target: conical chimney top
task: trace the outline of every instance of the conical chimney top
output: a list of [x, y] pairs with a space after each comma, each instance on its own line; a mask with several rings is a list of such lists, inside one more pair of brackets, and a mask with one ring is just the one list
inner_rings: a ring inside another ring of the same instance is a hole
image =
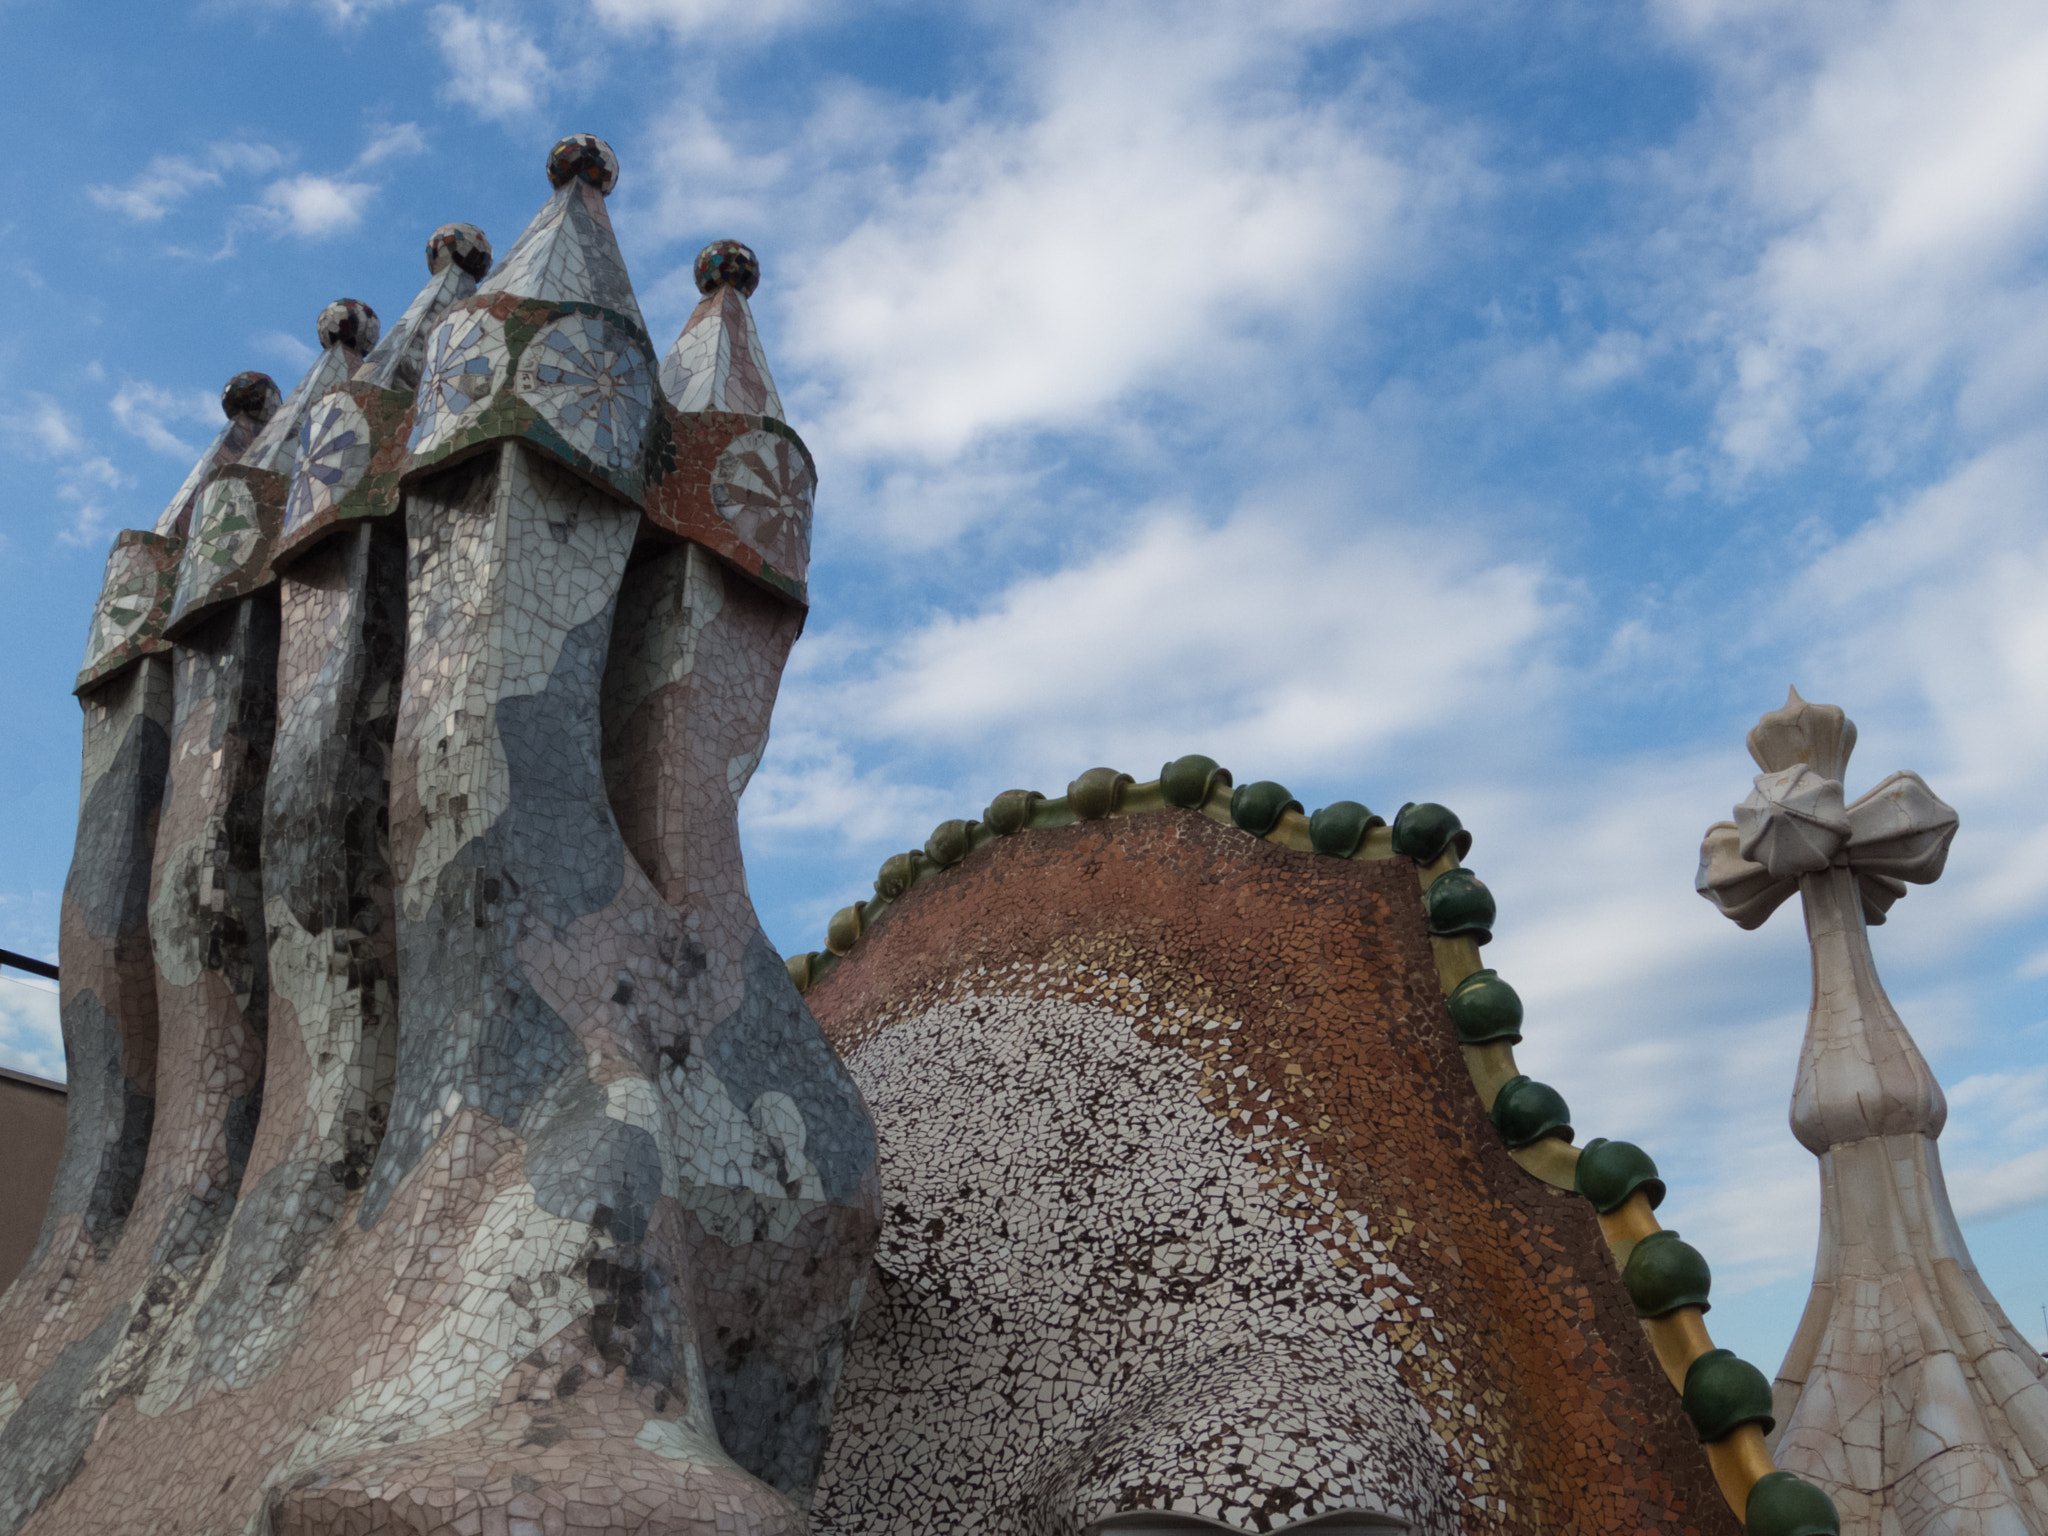
[[411, 392], [418, 384], [428, 336], [452, 306], [474, 293], [478, 279], [488, 272], [492, 258], [492, 246], [483, 231], [472, 225], [455, 223], [441, 225], [428, 240], [426, 251], [429, 279], [390, 331], [386, 333], [355, 371], [355, 379], [383, 388]]
[[560, 304], [589, 304], [615, 312], [645, 335], [646, 328], [605, 205], [605, 196], [617, 182], [617, 160], [609, 145], [591, 135], [573, 135], [560, 141], [547, 158], [547, 174], [555, 191], [494, 271], [477, 288], [479, 295], [502, 294]]
[[153, 528], [156, 535], [184, 535], [191, 507], [200, 489], [218, 467], [236, 461], [280, 406], [280, 391], [269, 375], [248, 369], [233, 376], [222, 389], [221, 406], [227, 420], [182, 483]]
[[382, 327], [373, 309], [358, 300], [343, 298], [324, 306], [316, 321], [316, 333], [323, 351], [237, 462], [247, 467], [289, 476], [299, 456], [302, 424], [313, 405], [333, 387], [346, 382], [362, 360], [365, 348], [374, 348]]
[[694, 278], [703, 296], [661, 365], [660, 382], [665, 394], [678, 412], [724, 411], [783, 420], [783, 410], [747, 299], [759, 284], [760, 266], [754, 251], [737, 241], [719, 240], [704, 248], [695, 261]]

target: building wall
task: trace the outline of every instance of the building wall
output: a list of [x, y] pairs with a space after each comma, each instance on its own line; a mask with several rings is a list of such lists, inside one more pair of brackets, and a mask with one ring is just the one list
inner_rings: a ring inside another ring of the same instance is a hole
[[22, 1269], [37, 1240], [62, 1148], [67, 1094], [63, 1084], [0, 1068], [0, 1289], [4, 1289]]

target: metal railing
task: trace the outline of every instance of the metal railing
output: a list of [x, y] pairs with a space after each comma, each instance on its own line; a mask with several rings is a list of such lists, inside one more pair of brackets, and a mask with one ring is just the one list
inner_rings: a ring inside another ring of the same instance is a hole
[[56, 964], [0, 949], [0, 967], [11, 967], [53, 981], [60, 980], [59, 969]]

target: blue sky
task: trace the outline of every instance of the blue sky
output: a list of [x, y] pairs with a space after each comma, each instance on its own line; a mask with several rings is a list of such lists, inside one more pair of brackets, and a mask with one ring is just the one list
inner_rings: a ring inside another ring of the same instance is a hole
[[[1716, 1266], [1716, 1337], [1771, 1368], [1795, 1324], [1813, 1254], [1816, 1174], [1784, 1123], [1809, 985], [1796, 910], [1743, 935], [1691, 891], [1699, 834], [1749, 788], [1743, 731], [1793, 683], [1860, 723], [1852, 795], [1898, 767], [1919, 769], [1962, 816], [1948, 874], [1897, 907], [1875, 943], [1891, 992], [1950, 1093], [1950, 1186], [1991, 1286], [2038, 1341], [2048, 1275], [2048, 219], [2048, 15], [2019, 0], [1649, 0], [1648, 4], [826, 5], [811, 0], [71, 5], [0, 0], [0, 107], [10, 135], [0, 266], [14, 295], [0, 329], [0, 946], [51, 955], [76, 813], [78, 712], [68, 692], [112, 532], [151, 523], [218, 422], [217, 390], [242, 367], [297, 378], [322, 304], [348, 294], [394, 318], [425, 277], [420, 247], [439, 222], [471, 220], [505, 248], [544, 198], [543, 155], [562, 132], [602, 133], [623, 163], [612, 212], [658, 345], [681, 327], [699, 246], [730, 235], [761, 253], [757, 311], [788, 412], [822, 470], [811, 611], [743, 823], [756, 898], [778, 945], [808, 949], [884, 858], [1013, 784], [1054, 792], [1098, 762], [1138, 773], [1193, 749], [1317, 803], [1440, 799], [1460, 810], [1503, 915], [1490, 956], [1530, 1004], [1524, 1066], [1566, 1092], [1581, 1132], [1642, 1140], [1675, 1184], [1664, 1213]], [[60, 1073], [49, 996], [0, 981], [0, 1062]]]

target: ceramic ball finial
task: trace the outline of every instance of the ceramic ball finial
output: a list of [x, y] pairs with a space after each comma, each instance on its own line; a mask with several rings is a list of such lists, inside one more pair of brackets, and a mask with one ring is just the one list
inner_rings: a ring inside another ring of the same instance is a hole
[[720, 240], [705, 247], [695, 260], [694, 277], [698, 290], [707, 296], [719, 286], [732, 286], [743, 296], [751, 297], [758, 285], [760, 274], [758, 258], [750, 248], [738, 241]]
[[281, 403], [281, 392], [272, 377], [259, 371], [250, 370], [236, 373], [224, 386], [221, 396], [223, 414], [231, 420], [242, 420], [259, 427], [271, 417]]
[[449, 223], [439, 227], [427, 242], [426, 257], [430, 273], [438, 274], [453, 264], [479, 281], [487, 274], [493, 261], [493, 250], [489, 239], [479, 227], [464, 223]]
[[573, 134], [559, 141], [548, 155], [546, 170], [551, 186], [560, 188], [573, 178], [580, 177], [607, 197], [616, 185], [619, 171], [617, 157], [608, 143], [591, 134]]
[[357, 353], [367, 353], [374, 347], [381, 333], [380, 322], [374, 310], [359, 300], [343, 298], [330, 303], [320, 312], [316, 325], [319, 344], [323, 349], [339, 344]]

